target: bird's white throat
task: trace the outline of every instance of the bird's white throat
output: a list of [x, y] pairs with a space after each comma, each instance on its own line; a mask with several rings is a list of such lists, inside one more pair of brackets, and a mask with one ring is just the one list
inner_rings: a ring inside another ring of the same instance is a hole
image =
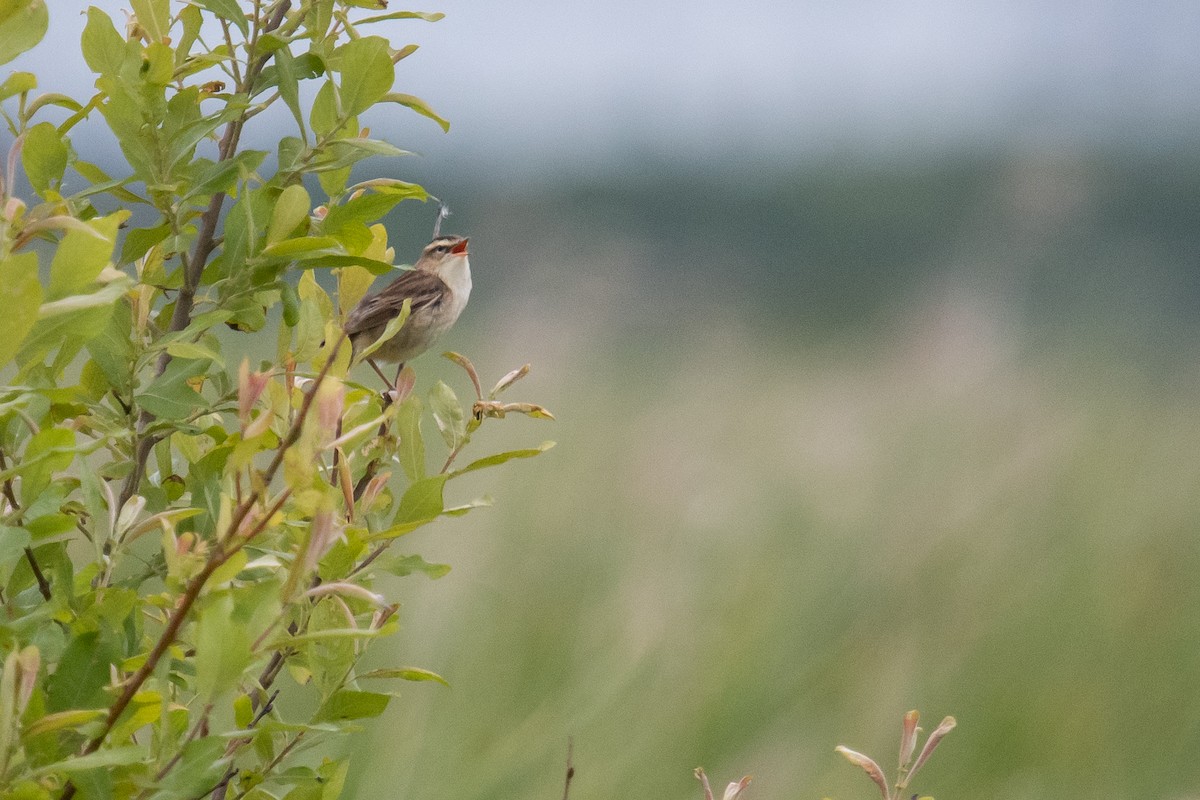
[[453, 294], [453, 304], [459, 312], [466, 306], [472, 286], [468, 256], [463, 256], [451, 258], [443, 269], [439, 271], [439, 276], [446, 284]]

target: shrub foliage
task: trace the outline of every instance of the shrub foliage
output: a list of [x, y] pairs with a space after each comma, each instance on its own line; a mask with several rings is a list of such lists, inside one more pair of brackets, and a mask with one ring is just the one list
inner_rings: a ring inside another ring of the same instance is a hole
[[[11, 142], [0, 207], [0, 376], [0, 660], [0, 798], [336, 798], [345, 782], [348, 763], [304, 751], [384, 711], [398, 680], [442, 680], [424, 669], [359, 667], [366, 647], [396, 630], [395, 606], [375, 585], [382, 575], [441, 574], [448, 568], [388, 549], [398, 538], [447, 515], [464, 515], [479, 503], [450, 507], [443, 498], [447, 483], [462, 474], [542, 452], [550, 444], [468, 460], [461, 456], [479, 425], [512, 412], [547, 418], [539, 406], [496, 399], [528, 369], [511, 371], [486, 396], [469, 360], [449, 354], [470, 376], [475, 398], [464, 406], [445, 382], [419, 395], [409, 366], [386, 393], [358, 382], [339, 321], [395, 261], [381, 219], [402, 201], [430, 199], [418, 184], [380, 178], [350, 182], [358, 162], [404, 154], [359, 126], [359, 116], [377, 104], [397, 104], [449, 127], [423, 100], [394, 90], [397, 63], [417, 50], [372, 34], [383, 21], [400, 31], [442, 15], [385, 10], [383, 0], [129, 0], [134, 14], [121, 25], [90, 7], [80, 47], [97, 89], [86, 101], [39, 89], [35, 75], [14, 71], [0, 86]], [[49, 23], [46, 0], [14, 0], [0, 9], [0, 62], [37, 45]], [[119, 142], [125, 164], [113, 175], [79, 157], [70, 138], [84, 119]], [[269, 108], [272, 125], [289, 128], [270, 151], [243, 147], [244, 135]], [[332, 270], [332, 294], [315, 279], [314, 270]], [[275, 357], [252, 365], [241, 353], [273, 351]]]

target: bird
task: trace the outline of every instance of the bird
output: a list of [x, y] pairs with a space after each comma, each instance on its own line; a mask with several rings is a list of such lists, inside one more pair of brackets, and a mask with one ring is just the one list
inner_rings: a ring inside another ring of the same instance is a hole
[[472, 286], [468, 254], [468, 237], [452, 235], [435, 237], [423, 250], [415, 265], [401, 274], [380, 292], [362, 299], [347, 315], [343, 328], [351, 343], [354, 359], [380, 337], [389, 323], [400, 314], [405, 301], [411, 299], [410, 315], [398, 332], [365, 359], [388, 385], [392, 385], [374, 361], [397, 362], [401, 370], [406, 362], [427, 350], [438, 337], [454, 325], [468, 302]]

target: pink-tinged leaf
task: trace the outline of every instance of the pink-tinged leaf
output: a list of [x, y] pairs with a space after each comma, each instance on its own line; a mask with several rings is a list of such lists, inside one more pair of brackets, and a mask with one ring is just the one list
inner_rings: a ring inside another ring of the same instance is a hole
[[742, 792], [751, 782], [751, 776], [745, 776], [737, 782], [731, 782], [727, 787], [723, 796], [723, 800], [737, 800], [740, 796]]
[[909, 762], [915, 749], [918, 728], [919, 712], [915, 710], [911, 710], [904, 715], [902, 730], [902, 735], [899, 753], [899, 764], [901, 768], [905, 767]]
[[951, 716], [946, 716], [936, 729], [929, 736], [908, 777], [911, 778], [917, 771], [928, 759], [945, 735], [955, 728], [957, 724], [955, 718]]
[[891, 800], [887, 781], [882, 770], [874, 760], [863, 754], [840, 745], [834, 749], [849, 761], [863, 769], [880, 790], [883, 800]]
[[489, 398], [493, 399], [502, 392], [518, 380], [528, 375], [531, 368], [531, 364], [526, 364], [521, 367], [510, 372], [500, 379], [489, 394]]
[[387, 607], [386, 598], [359, 585], [347, 582], [332, 582], [319, 585], [307, 591], [306, 595], [310, 597], [318, 597], [328, 595], [336, 595], [341, 597], [361, 600], [381, 608]]
[[477, 399], [482, 401], [483, 397], [480, 380], [473, 364], [467, 357], [452, 351], [443, 353], [444, 357], [452, 361], [462, 367], [468, 374], [476, 391]]

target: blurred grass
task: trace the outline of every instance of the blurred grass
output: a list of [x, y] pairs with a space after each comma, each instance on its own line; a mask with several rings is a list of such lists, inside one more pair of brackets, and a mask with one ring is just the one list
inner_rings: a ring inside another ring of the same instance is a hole
[[[510, 393], [551, 407], [559, 422], [504, 421], [482, 434], [479, 450], [557, 439], [558, 449], [455, 488], [456, 500], [494, 493], [498, 505], [403, 540], [400, 546], [455, 567], [443, 581], [402, 583], [404, 633], [391, 657], [445, 674], [453, 687], [407, 686], [355, 757], [354, 796], [445, 798], [560, 797], [567, 736], [575, 737], [574, 797], [698, 798], [692, 768], [702, 764], [717, 784], [752, 772], [754, 798], [870, 797], [874, 787], [831, 749], [841, 742], [892, 764], [902, 712], [919, 707], [928, 729], [947, 713], [960, 722], [913, 788], [942, 798], [1182, 797], [1200, 787], [1200, 768], [1191, 757], [1200, 727], [1194, 680], [1200, 661], [1199, 441], [1194, 330], [1182, 314], [1191, 275], [1175, 256], [1193, 232], [1107, 224], [1097, 208], [1137, 205], [1121, 191], [1107, 196], [1090, 170], [1073, 200], [1025, 163], [983, 172], [953, 204], [963, 221], [896, 262], [910, 271], [883, 282], [832, 255], [817, 259], [848, 303], [863, 284], [856, 317], [819, 315], [795, 288], [814, 278], [786, 236], [768, 247], [794, 272], [790, 294], [757, 272], [711, 289], [720, 253], [754, 234], [734, 225], [680, 229], [669, 220], [628, 229], [594, 212], [541, 199], [468, 207], [455, 229], [471, 231], [477, 295], [470, 322], [446, 344], [471, 356], [489, 379], [529, 359], [536, 371]], [[907, 210], [891, 222], [917, 240], [946, 215]], [[427, 356], [416, 364], [423, 381], [460, 380], [453, 368]], [[1093, 275], [1077, 260], [1100, 251], [1110, 263]], [[1097, 229], [1086, 253], [1061, 256]], [[922, 194], [890, 189], [898, 204]], [[791, 219], [765, 215], [789, 231]]]

